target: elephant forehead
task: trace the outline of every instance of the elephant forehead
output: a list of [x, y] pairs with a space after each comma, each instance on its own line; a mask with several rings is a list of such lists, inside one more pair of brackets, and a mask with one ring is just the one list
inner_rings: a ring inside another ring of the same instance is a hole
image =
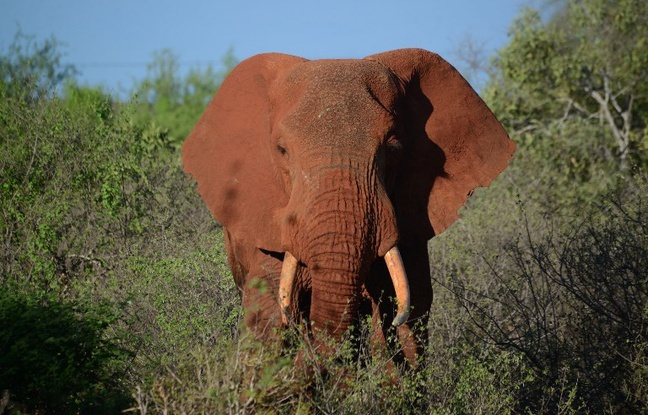
[[399, 95], [399, 89], [395, 76], [385, 67], [373, 61], [353, 60], [317, 60], [303, 63], [285, 76], [276, 92], [280, 102], [275, 106], [284, 108], [282, 122], [284, 128], [302, 133], [312, 133], [318, 136], [322, 134], [380, 134], [394, 118], [396, 105]]
[[386, 98], [394, 94], [396, 79], [393, 73], [386, 66], [371, 60], [347, 59], [321, 59], [323, 60], [306, 61], [293, 67], [279, 82], [286, 88], [307, 86], [332, 90], [341, 89], [348, 89], [354, 86], [369, 86], [375, 89], [377, 94], [384, 94]]

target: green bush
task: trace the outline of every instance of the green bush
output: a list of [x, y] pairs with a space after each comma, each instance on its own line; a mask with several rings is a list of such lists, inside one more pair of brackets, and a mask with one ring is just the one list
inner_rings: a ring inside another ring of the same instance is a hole
[[[120, 345], [134, 354], [113, 356], [124, 368], [120, 381], [132, 386], [160, 372], [161, 364], [173, 362], [197, 344], [211, 344], [223, 341], [217, 329], [223, 323], [228, 337], [237, 325], [239, 307], [233, 281], [227, 276], [222, 239], [215, 223], [180, 168], [179, 155], [164, 135], [134, 122], [134, 104], [117, 102], [100, 89], [79, 86], [70, 79], [53, 84], [38, 74], [18, 78], [13, 73], [29, 72], [20, 63], [37, 61], [56, 70], [57, 64], [41, 56], [29, 57], [11, 55], [3, 59], [0, 95], [0, 223], [0, 291], [13, 293], [20, 298], [47, 298], [47, 306], [79, 308], [78, 304], [102, 304], [121, 311], [108, 320], [101, 333], [119, 333]], [[25, 397], [28, 391], [12, 388], [12, 395]], [[44, 376], [33, 381], [45, 385], [54, 379]], [[31, 50], [41, 54], [53, 47], [40, 48], [37, 43]], [[27, 354], [32, 346], [30, 342], [19, 347]], [[25, 53], [25, 48], [15, 46], [11, 53]], [[60, 356], [66, 356], [71, 350], [65, 349]]]
[[[555, 212], [548, 213], [528, 202], [502, 209], [501, 202], [487, 203], [490, 195], [480, 201], [479, 214], [467, 215], [466, 221], [432, 244], [431, 256], [437, 259], [433, 273], [443, 293], [443, 297], [436, 296], [436, 307], [446, 308], [454, 326], [433, 323], [435, 329], [447, 333], [445, 348], [464, 341], [480, 345], [478, 350], [492, 346], [515, 355], [532, 374], [517, 399], [516, 407], [536, 413], [555, 413], [561, 410], [584, 410], [600, 413], [627, 411], [635, 413], [646, 406], [646, 363], [648, 291], [648, 222], [646, 218], [646, 177], [638, 176], [614, 192], [597, 197], [589, 206], [578, 203], [561, 212], [572, 212], [563, 217]], [[461, 229], [484, 226], [484, 232], [474, 234]], [[490, 227], [482, 215], [492, 215]], [[472, 238], [469, 245], [465, 244], [466, 234]]]
[[213, 348], [200, 347], [174, 364], [148, 384], [139, 386], [135, 395], [138, 413], [252, 414], [257, 413], [290, 414], [294, 413], [353, 414], [363, 413], [410, 414], [428, 413], [441, 415], [454, 414], [466, 414], [515, 413], [520, 393], [527, 383], [533, 382], [533, 372], [524, 366], [523, 359], [514, 353], [501, 351], [491, 347], [480, 349], [466, 345], [453, 350], [447, 349], [430, 350], [423, 360], [421, 369], [417, 371], [402, 370], [392, 364], [388, 356], [375, 356], [365, 353], [358, 355], [349, 352], [357, 342], [350, 339], [337, 346], [335, 354], [324, 359], [306, 353], [302, 366], [294, 366], [293, 359], [298, 351], [309, 350], [309, 340], [302, 338], [297, 341], [294, 349], [281, 349], [275, 345], [262, 345], [244, 336]]
[[89, 413], [114, 413], [125, 408], [130, 401], [128, 390], [123, 381], [125, 363], [131, 355], [119, 345], [119, 339], [110, 337], [108, 328], [119, 316], [109, 307], [94, 304], [91, 308], [78, 303], [57, 301], [6, 289], [0, 292], [0, 378], [0, 390], [7, 391], [14, 405], [21, 404], [31, 413], [62, 414]]

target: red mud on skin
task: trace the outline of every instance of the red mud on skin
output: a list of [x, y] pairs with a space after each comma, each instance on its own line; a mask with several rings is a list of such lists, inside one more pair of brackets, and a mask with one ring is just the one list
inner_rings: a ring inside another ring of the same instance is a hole
[[[199, 192], [214, 216], [225, 227], [229, 262], [246, 305], [250, 305], [250, 294], [255, 296], [255, 319], [245, 320], [252, 326], [256, 320], [273, 323], [281, 321], [276, 293], [260, 293], [248, 287], [252, 278], [267, 279], [269, 287], [276, 287], [283, 255], [291, 238], [285, 232], [298, 232], [300, 224], [312, 211], [300, 189], [317, 189], [317, 166], [323, 163], [316, 155], [328, 154], [331, 162], [357, 169], [354, 177], [381, 177], [376, 183], [391, 183], [387, 188], [365, 187], [380, 194], [368, 195], [369, 206], [346, 214], [367, 215], [353, 219], [376, 231], [375, 238], [391, 239], [385, 245], [392, 245], [398, 240], [412, 293], [412, 318], [425, 324], [432, 297], [426, 242], [445, 230], [459, 217], [457, 212], [476, 187], [488, 185], [508, 164], [515, 150], [515, 145], [494, 115], [455, 68], [437, 55], [420, 49], [401, 49], [358, 60], [332, 60], [310, 61], [298, 57], [275, 53], [258, 55], [241, 62], [227, 77], [183, 146], [183, 169], [197, 180]], [[367, 287], [339, 288], [353, 302], [364, 301], [356, 294], [361, 290], [367, 291], [374, 317], [394, 310], [380, 301], [394, 291], [384, 265], [378, 260], [353, 281], [367, 281]], [[309, 288], [312, 269], [301, 263], [295, 287]], [[350, 252], [375, 260], [375, 245], [359, 242]], [[411, 361], [422, 347], [422, 338], [407, 339], [406, 357]], [[398, 143], [398, 160], [384, 155], [387, 140]], [[343, 319], [331, 308], [315, 310], [317, 315]], [[405, 340], [413, 330], [408, 322], [397, 330]], [[386, 156], [387, 168], [375, 161]], [[380, 322], [374, 318], [374, 329], [381, 330]], [[382, 246], [383, 253], [392, 246]], [[352, 309], [362, 309], [354, 303]]]

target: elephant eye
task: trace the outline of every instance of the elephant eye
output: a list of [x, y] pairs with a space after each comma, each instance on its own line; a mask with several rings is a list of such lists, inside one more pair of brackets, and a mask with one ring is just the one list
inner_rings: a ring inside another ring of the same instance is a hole
[[398, 151], [402, 150], [402, 143], [393, 135], [387, 139], [386, 142], [386, 147], [388, 151]]
[[277, 150], [280, 154], [285, 156], [287, 153], [287, 152], [286, 148], [280, 145], [277, 145]]

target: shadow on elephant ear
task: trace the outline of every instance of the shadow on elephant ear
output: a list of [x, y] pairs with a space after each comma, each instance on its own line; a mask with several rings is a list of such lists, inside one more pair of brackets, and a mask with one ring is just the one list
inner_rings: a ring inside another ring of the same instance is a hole
[[428, 214], [428, 205], [431, 192], [437, 177], [447, 177], [444, 167], [446, 160], [446, 156], [441, 148], [433, 141], [436, 137], [430, 137], [425, 126], [435, 110], [434, 106], [422, 91], [419, 76], [413, 76], [407, 85], [402, 106], [401, 130], [403, 135], [402, 140], [405, 153], [401, 161], [391, 199], [396, 213], [401, 240], [406, 241], [411, 238], [418, 240], [429, 239], [435, 235]]
[[[442, 148], [434, 142], [437, 137], [429, 136], [428, 122], [435, 112], [435, 107], [422, 90], [418, 74], [414, 74], [408, 82], [400, 105], [399, 130], [398, 134], [403, 146], [403, 154], [397, 169], [393, 187], [388, 190], [397, 218], [399, 233], [399, 242], [406, 268], [422, 278], [429, 278], [429, 266], [422, 266], [417, 261], [417, 246], [427, 246], [427, 241], [435, 235], [429, 214], [430, 195], [437, 179], [450, 177], [444, 168], [448, 157]], [[377, 259], [373, 264], [369, 274], [374, 277], [366, 282], [367, 294], [371, 297], [360, 305], [359, 315], [371, 315], [373, 311], [371, 301], [379, 304], [381, 323], [376, 329], [381, 330], [380, 336], [385, 339], [386, 353], [392, 357], [392, 361], [401, 368], [409, 367], [396, 328], [391, 325], [395, 315], [395, 293], [385, 262]], [[420, 304], [411, 311], [412, 335], [423, 336], [422, 342], [426, 342], [427, 327], [423, 327], [424, 317], [429, 311], [421, 308]], [[427, 248], [424, 254], [427, 262]], [[416, 320], [422, 321], [417, 326]]]

